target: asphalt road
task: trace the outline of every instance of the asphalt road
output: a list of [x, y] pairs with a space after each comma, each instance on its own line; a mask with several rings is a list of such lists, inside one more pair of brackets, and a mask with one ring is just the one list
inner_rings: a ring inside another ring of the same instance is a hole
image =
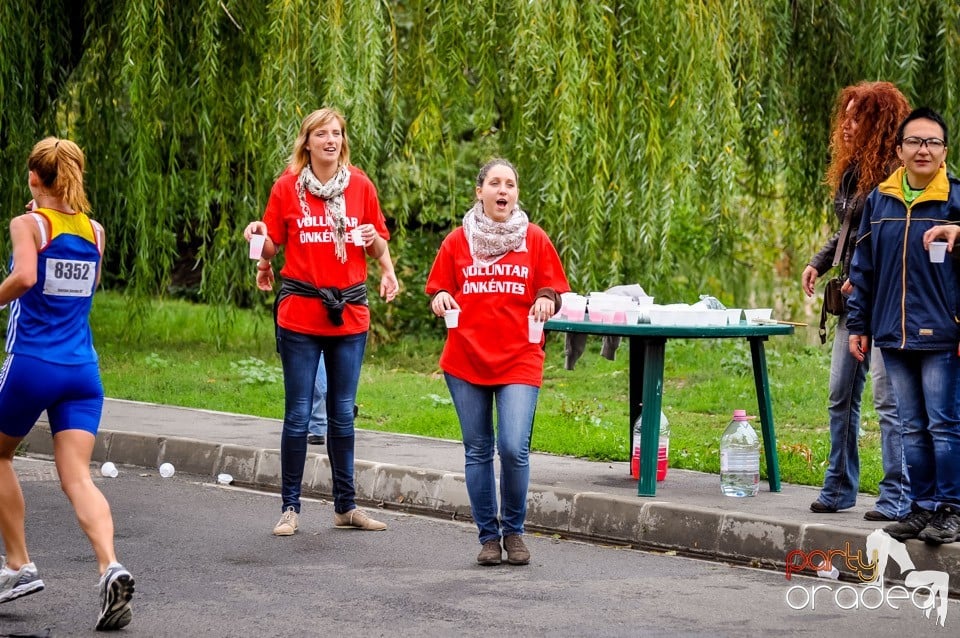
[[[269, 534], [280, 513], [279, 496], [215, 485], [207, 478], [179, 474], [164, 480], [154, 471], [122, 466], [118, 479], [96, 478], [111, 503], [116, 522], [118, 555], [137, 579], [133, 622], [121, 635], [158, 637], [385, 636], [792, 636], [956, 636], [960, 605], [951, 600], [945, 629], [906, 602], [898, 609], [841, 609], [828, 594], [820, 594], [815, 608], [792, 609], [785, 600], [789, 586], [840, 585], [834, 581], [796, 577], [788, 583], [782, 574], [627, 549], [528, 535], [533, 560], [529, 566], [482, 568], [473, 563], [479, 549], [474, 525], [379, 510], [377, 514], [391, 529], [377, 533], [334, 529], [330, 502], [306, 501], [298, 535], [276, 539]], [[52, 463], [17, 458], [28, 510], [27, 531], [31, 554], [47, 587], [45, 591], [0, 606], [0, 636], [92, 636], [97, 613], [96, 566], [90, 549], [59, 486]]]

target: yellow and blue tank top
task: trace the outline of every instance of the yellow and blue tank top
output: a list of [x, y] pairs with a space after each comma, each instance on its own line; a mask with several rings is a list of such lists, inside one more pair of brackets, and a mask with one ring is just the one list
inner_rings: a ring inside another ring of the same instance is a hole
[[6, 353], [24, 355], [55, 363], [68, 364], [84, 364], [98, 361], [88, 320], [102, 256], [103, 239], [101, 230], [83, 213], [68, 214], [51, 209], [41, 208], [31, 213], [40, 228], [41, 241], [38, 253], [36, 284], [19, 298], [11, 302], [6, 339]]

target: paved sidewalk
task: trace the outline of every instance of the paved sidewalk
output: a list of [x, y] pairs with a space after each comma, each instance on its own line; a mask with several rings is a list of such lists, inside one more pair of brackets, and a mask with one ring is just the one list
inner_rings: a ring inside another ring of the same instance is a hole
[[[804, 552], [864, 548], [866, 535], [880, 526], [861, 518], [873, 506], [874, 497], [862, 494], [856, 508], [838, 514], [813, 514], [808, 508], [819, 492], [816, 488], [783, 484], [781, 493], [769, 493], [766, 481], [755, 498], [732, 498], [721, 495], [718, 475], [670, 469], [666, 480], [658, 485], [656, 497], [639, 497], [626, 462], [595, 462], [534, 452], [531, 456], [531, 482], [527, 520], [528, 532], [540, 532], [686, 554], [783, 570], [787, 553], [798, 549]], [[234, 476], [235, 484], [279, 491], [280, 479], [279, 446], [282, 421], [242, 415], [107, 399], [93, 461], [156, 468], [162, 462], [171, 462], [178, 471], [210, 477], [211, 482], [221, 472]], [[357, 430], [355, 471], [357, 496], [361, 504], [435, 515], [468, 519], [471, 512], [464, 484], [462, 447], [459, 442], [363, 430]], [[917, 569], [947, 571], [951, 576], [951, 593], [960, 593], [960, 543], [932, 548], [919, 541], [908, 541], [908, 549]], [[303, 493], [329, 497], [332, 486], [325, 448], [309, 447]], [[29, 455], [47, 456], [53, 453], [47, 423], [40, 423], [26, 439]], [[895, 565], [887, 570], [888, 582], [898, 577]], [[859, 582], [843, 565], [837, 565], [846, 578]]]

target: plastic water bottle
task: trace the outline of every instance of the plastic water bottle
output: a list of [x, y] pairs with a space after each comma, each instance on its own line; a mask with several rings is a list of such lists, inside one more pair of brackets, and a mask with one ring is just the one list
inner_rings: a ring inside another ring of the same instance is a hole
[[758, 435], [747, 419], [746, 410], [735, 410], [732, 420], [722, 435], [720, 447], [720, 467], [721, 489], [724, 495], [736, 497], [756, 496], [759, 490], [760, 443]]
[[161, 477], [165, 478], [169, 478], [173, 476], [175, 472], [174, 466], [170, 463], [164, 463], [159, 466], [159, 473]]
[[119, 473], [117, 468], [114, 463], [110, 462], [106, 462], [101, 465], [100, 470], [101, 475], [105, 477], [112, 478], [116, 478]]
[[[661, 411], [657, 461], [656, 481], [664, 481], [667, 473], [669, 458], [669, 440], [670, 434], [669, 423], [665, 414]], [[641, 432], [642, 416], [637, 418], [634, 425], [634, 440], [631, 461], [631, 474], [634, 479], [639, 479], [641, 464]]]

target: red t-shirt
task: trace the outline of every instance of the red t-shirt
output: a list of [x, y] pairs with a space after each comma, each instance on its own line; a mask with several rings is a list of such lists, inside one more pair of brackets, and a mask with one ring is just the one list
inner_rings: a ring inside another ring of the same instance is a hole
[[[313, 284], [317, 287], [335, 287], [343, 289], [367, 280], [367, 266], [365, 248], [350, 243], [349, 231], [359, 225], [373, 223], [380, 236], [387, 240], [389, 235], [374, 185], [360, 169], [350, 166], [350, 181], [344, 192], [346, 225], [348, 233], [346, 241], [347, 260], [342, 264], [335, 254], [332, 223], [327, 217], [324, 201], [308, 192], [305, 197], [312, 216], [306, 217], [302, 212], [296, 190], [297, 175], [286, 171], [273, 185], [263, 218], [270, 238], [277, 245], [285, 245], [285, 263], [279, 275]], [[282, 301], [278, 311], [278, 323], [281, 327], [303, 334], [338, 336], [362, 333], [369, 329], [369, 306], [346, 304], [342, 316], [344, 322], [341, 327], [332, 324], [320, 299], [290, 295]]]
[[542, 384], [544, 353], [541, 344], [528, 342], [528, 316], [538, 290], [549, 286], [559, 293], [569, 292], [570, 288], [557, 252], [544, 231], [531, 222], [526, 233], [526, 252], [510, 251], [490, 266], [474, 265], [463, 228], [457, 228], [444, 239], [427, 280], [425, 293], [432, 295], [444, 289], [452, 295], [461, 308], [458, 328], [447, 330], [447, 338], [440, 360], [440, 366], [445, 372], [471, 383], [481, 385], [524, 384], [538, 387]]

